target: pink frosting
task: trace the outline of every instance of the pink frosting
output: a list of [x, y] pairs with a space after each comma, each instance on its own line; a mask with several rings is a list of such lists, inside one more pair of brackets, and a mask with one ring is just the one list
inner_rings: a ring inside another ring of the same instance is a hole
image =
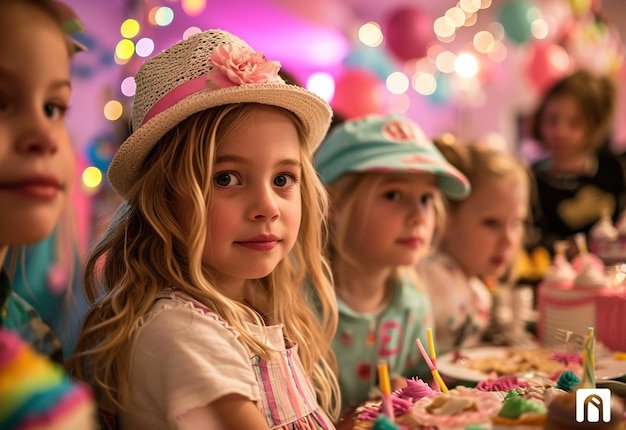
[[[429, 385], [419, 378], [406, 379], [407, 386], [393, 392], [391, 396], [392, 407], [396, 416], [407, 414], [415, 402], [424, 397], [432, 397], [440, 393], [433, 390]], [[375, 421], [380, 414], [383, 413], [383, 409], [382, 404], [378, 406], [367, 407], [358, 415], [358, 419]]]
[[404, 399], [414, 402], [424, 397], [432, 397], [437, 394], [429, 385], [422, 380], [418, 378], [408, 379], [406, 380], [407, 386], [401, 389], [395, 391], [392, 395]]
[[481, 391], [507, 391], [514, 390], [521, 387], [524, 388], [530, 387], [528, 383], [520, 379], [516, 376], [510, 375], [512, 376], [502, 376], [497, 378], [484, 380], [479, 382], [475, 388]]
[[[447, 394], [443, 394], [430, 398], [423, 398], [414, 405], [411, 411], [412, 417], [419, 423], [425, 426], [448, 427], [463, 427], [474, 424], [482, 424], [490, 421], [492, 417], [498, 414], [501, 407], [501, 401], [491, 393], [460, 386], [451, 390]], [[429, 412], [429, 408], [432, 404], [434, 399], [440, 399], [443, 397], [461, 397], [471, 399], [478, 410], [461, 412], [453, 415], [442, 415]]]

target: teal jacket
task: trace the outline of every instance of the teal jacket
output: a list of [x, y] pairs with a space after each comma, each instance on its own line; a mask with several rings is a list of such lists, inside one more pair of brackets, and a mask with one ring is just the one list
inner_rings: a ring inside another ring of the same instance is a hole
[[430, 372], [423, 359], [416, 344], [416, 339], [420, 338], [424, 345], [428, 345], [426, 329], [433, 326], [431, 305], [427, 293], [419, 290], [409, 279], [403, 279], [395, 288], [389, 304], [377, 315], [358, 314], [338, 298], [339, 318], [338, 329], [333, 340], [332, 346], [338, 360], [339, 378], [342, 400], [342, 410], [346, 411], [352, 409], [369, 398], [372, 390], [378, 387], [377, 369], [379, 361], [384, 360], [388, 362], [390, 375], [400, 375], [407, 378], [418, 376], [427, 381], [431, 379]]

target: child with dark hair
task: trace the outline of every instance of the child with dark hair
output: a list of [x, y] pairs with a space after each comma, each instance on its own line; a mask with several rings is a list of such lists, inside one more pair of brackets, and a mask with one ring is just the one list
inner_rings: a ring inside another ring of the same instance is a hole
[[577, 233], [587, 233], [603, 214], [610, 214], [615, 222], [626, 203], [626, 189], [623, 170], [617, 158], [604, 148], [612, 126], [617, 96], [614, 83], [608, 77], [598, 76], [584, 70], [580, 70], [555, 83], [543, 97], [533, 117], [531, 134], [547, 153], [547, 157], [532, 165], [535, 181], [535, 196], [533, 204], [533, 216], [539, 239], [539, 244], [550, 250], [555, 240], [567, 240]]

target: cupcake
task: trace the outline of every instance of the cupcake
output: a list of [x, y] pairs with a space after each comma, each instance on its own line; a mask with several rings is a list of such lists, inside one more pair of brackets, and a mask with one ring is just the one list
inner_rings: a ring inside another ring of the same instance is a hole
[[[395, 391], [391, 395], [391, 401], [395, 417], [396, 423], [404, 426], [409, 429], [418, 428], [418, 424], [409, 413], [415, 402], [423, 398], [429, 398], [439, 394], [421, 379], [416, 378], [407, 379], [405, 387]], [[370, 429], [383, 413], [382, 403], [378, 402], [368, 404], [358, 410], [354, 430]]]
[[414, 420], [423, 426], [431, 426], [440, 429], [464, 429], [469, 426], [489, 425], [493, 417], [497, 415], [501, 407], [501, 401], [491, 393], [460, 386], [445, 394], [423, 398], [414, 405], [410, 413]]
[[554, 243], [555, 255], [550, 266], [544, 276], [541, 287], [559, 289], [568, 289], [572, 287], [576, 276], [576, 272], [565, 256], [568, 244], [562, 241], [558, 241]]
[[536, 426], [542, 424], [545, 420], [547, 410], [543, 402], [534, 398], [525, 398], [521, 396], [513, 389], [505, 398], [503, 402], [502, 407], [498, 413], [493, 419], [493, 423], [506, 426]]
[[70, 381], [61, 366], [38, 354], [15, 334], [5, 329], [0, 328], [0, 429], [27, 430], [90, 430], [96, 428], [95, 407], [90, 392], [86, 386]]

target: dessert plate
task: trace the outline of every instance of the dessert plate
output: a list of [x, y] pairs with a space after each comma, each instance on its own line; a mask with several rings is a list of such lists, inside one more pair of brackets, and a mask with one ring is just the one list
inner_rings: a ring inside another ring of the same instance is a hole
[[[505, 354], [512, 348], [504, 347], [479, 347], [473, 348], [462, 349], [459, 354], [466, 359], [456, 360], [458, 354], [448, 353], [437, 357], [437, 365], [440, 375], [462, 381], [474, 382], [478, 382], [489, 378], [489, 374], [468, 367], [469, 361], [481, 359], [502, 357], [504, 360]], [[616, 379], [626, 375], [626, 360], [619, 360], [609, 355], [600, 358], [596, 357], [596, 369], [595, 373], [596, 379]]]

